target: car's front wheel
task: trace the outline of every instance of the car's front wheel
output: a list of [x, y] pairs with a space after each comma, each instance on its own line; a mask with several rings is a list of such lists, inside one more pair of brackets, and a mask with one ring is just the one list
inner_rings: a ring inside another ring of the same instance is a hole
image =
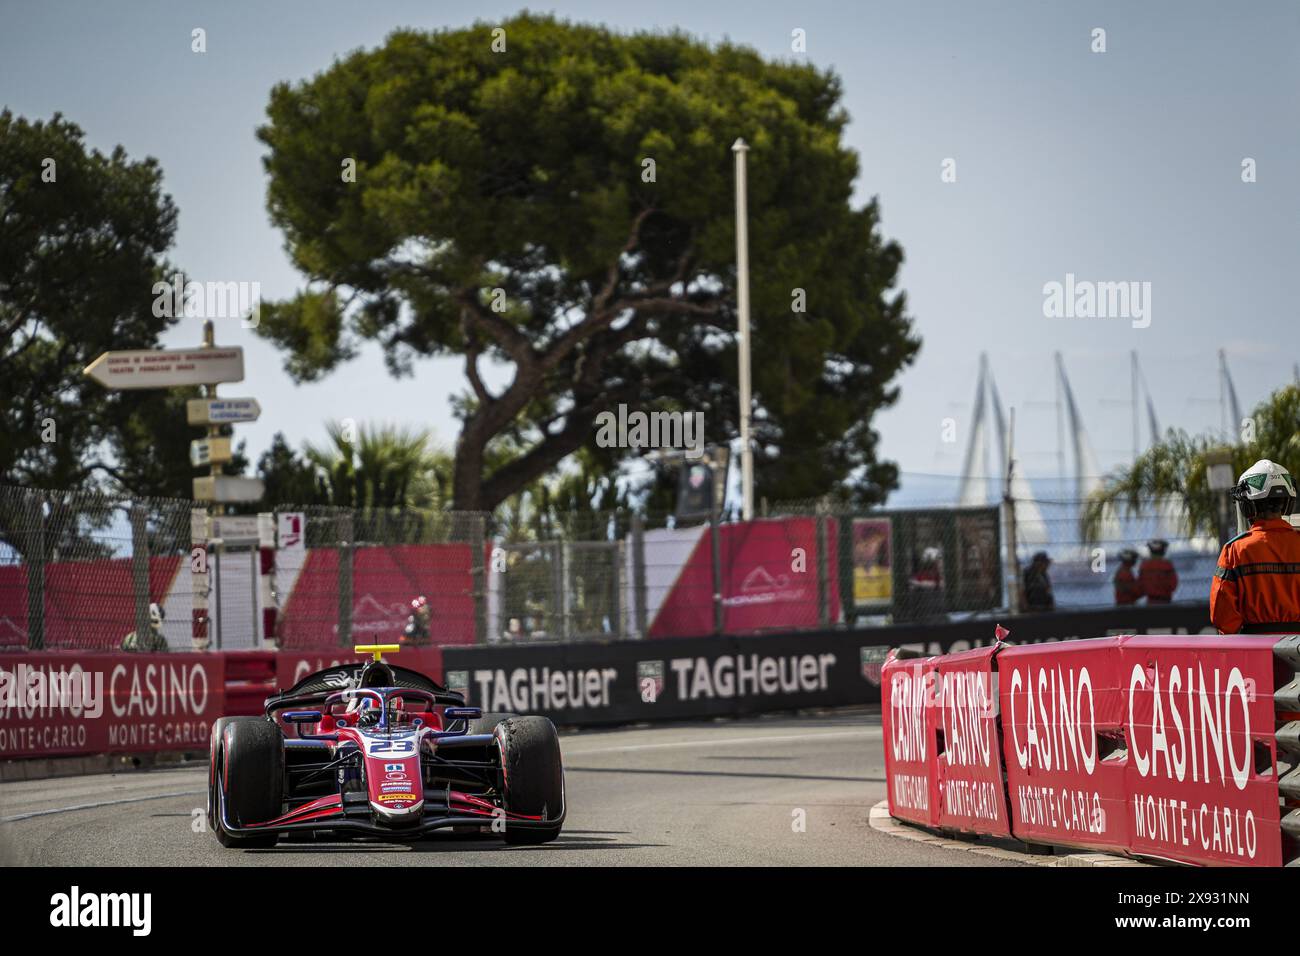
[[[558, 736], [551, 720], [540, 716], [510, 717], [497, 724], [494, 730], [501, 756], [503, 806], [511, 813], [547, 819], [562, 817], [564, 810], [564, 776]], [[504, 838], [508, 844], [541, 844], [554, 840], [561, 831], [562, 821], [547, 826], [517, 826], [506, 820]]]
[[275, 833], [237, 835], [226, 830], [221, 817], [221, 802], [224, 795], [226, 817], [233, 826], [240, 827], [263, 823], [279, 816], [282, 811], [285, 772], [282, 734], [277, 727], [264, 717], [221, 718], [214, 727], [209, 791], [209, 817], [218, 840], [225, 848], [273, 848], [279, 835]]

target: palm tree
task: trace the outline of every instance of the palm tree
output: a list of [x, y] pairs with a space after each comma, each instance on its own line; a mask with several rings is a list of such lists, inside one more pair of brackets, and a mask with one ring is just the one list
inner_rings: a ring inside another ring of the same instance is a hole
[[1270, 459], [1292, 469], [1300, 468], [1300, 385], [1292, 384], [1279, 389], [1257, 407], [1243, 425], [1239, 443], [1227, 444], [1212, 435], [1193, 436], [1181, 430], [1171, 430], [1131, 465], [1112, 474], [1087, 502], [1082, 519], [1084, 537], [1091, 541], [1097, 540], [1106, 509], [1122, 505], [1133, 515], [1173, 495], [1185, 502], [1189, 534], [1215, 534], [1218, 499], [1207, 485], [1207, 459], [1222, 453], [1230, 457], [1234, 475], [1239, 474], [1259, 459]]
[[332, 420], [326, 426], [330, 444], [322, 447], [308, 443], [304, 449], [306, 458], [315, 468], [326, 499], [331, 505], [367, 509], [419, 508], [433, 509], [442, 506], [449, 479], [451, 458], [444, 449], [434, 445], [429, 430], [414, 431], [392, 425], [362, 426], [354, 430]]

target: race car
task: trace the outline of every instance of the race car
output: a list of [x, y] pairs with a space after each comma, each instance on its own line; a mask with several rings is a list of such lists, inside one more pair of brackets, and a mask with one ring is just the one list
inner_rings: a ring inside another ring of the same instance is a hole
[[543, 844], [558, 837], [565, 817], [565, 788], [560, 746], [554, 726], [545, 717], [485, 714], [423, 674], [388, 663], [382, 656], [399, 651], [399, 645], [358, 645], [354, 650], [373, 659], [327, 668], [305, 677], [288, 691], [266, 700], [263, 717], [221, 717], [211, 733], [207, 817], [221, 845], [231, 848], [272, 848], [283, 835], [310, 833], [329, 837], [368, 836], [398, 842], [416, 840], [442, 828], [489, 830], [511, 844]]

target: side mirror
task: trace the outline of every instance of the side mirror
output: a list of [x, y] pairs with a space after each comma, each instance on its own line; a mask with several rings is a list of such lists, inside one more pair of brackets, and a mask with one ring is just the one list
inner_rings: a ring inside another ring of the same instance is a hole
[[287, 711], [281, 715], [283, 720], [288, 723], [298, 724], [307, 723], [319, 723], [323, 718], [322, 712], [318, 711]]
[[480, 718], [482, 714], [481, 708], [475, 707], [447, 707], [444, 711], [444, 717], [448, 720], [456, 720], [461, 719], [468, 720]]

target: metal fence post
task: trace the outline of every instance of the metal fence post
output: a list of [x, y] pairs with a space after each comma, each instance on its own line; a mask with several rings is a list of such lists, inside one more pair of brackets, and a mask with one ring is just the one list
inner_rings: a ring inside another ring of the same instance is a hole
[[352, 511], [348, 510], [336, 518], [336, 527], [338, 531], [338, 614], [337, 627], [340, 646], [352, 647], [353, 576], [354, 526]]
[[38, 493], [30, 492], [23, 495], [26, 500], [26, 507], [19, 510], [27, 512], [29, 530], [23, 558], [26, 564], [28, 647], [33, 650], [42, 649], [45, 645], [46, 569], [48, 547], [44, 497]]
[[571, 567], [567, 541], [556, 542], [556, 577], [557, 583], [559, 623], [559, 639], [567, 643], [571, 639], [572, 631], [571, 608]]
[[712, 558], [713, 599], [714, 611], [714, 631], [718, 636], [723, 633], [725, 623], [723, 597], [723, 575], [721, 549], [719, 516], [716, 510], [710, 517], [710, 535]]
[[474, 610], [474, 643], [481, 645], [487, 643], [488, 633], [488, 606], [485, 563], [486, 557], [486, 517], [482, 514], [470, 514], [471, 582]]
[[829, 516], [818, 513], [815, 517], [817, 560], [818, 607], [819, 626], [827, 629], [830, 625], [830, 600], [828, 548], [828, 528]]
[[144, 635], [150, 633], [149, 602], [149, 566], [147, 520], [147, 511], [141, 503], [132, 501], [129, 506], [132, 547], [132, 583], [135, 612], [135, 628], [137, 636], [143, 646]]
[[640, 515], [634, 515], [631, 524], [632, 572], [634, 627], [635, 638], [642, 639], [647, 638], [648, 616], [647, 606], [644, 520]]

